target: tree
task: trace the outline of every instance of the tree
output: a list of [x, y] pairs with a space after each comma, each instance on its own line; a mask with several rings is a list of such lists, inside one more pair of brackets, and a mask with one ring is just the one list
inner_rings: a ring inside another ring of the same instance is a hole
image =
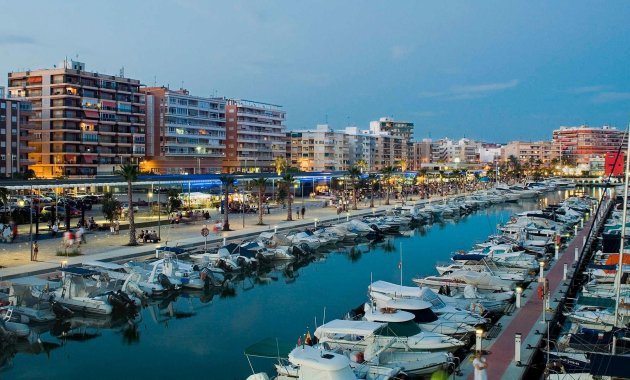
[[356, 163], [356, 165], [355, 166], [359, 168], [361, 171], [362, 174], [368, 167], [367, 161], [363, 159], [359, 159]]
[[3, 221], [7, 222], [6, 221], [6, 214], [9, 208], [8, 200], [10, 196], [10, 191], [5, 187], [0, 187], [0, 200], [2, 203], [4, 212], [3, 213]]
[[288, 210], [287, 213], [287, 221], [292, 221], [292, 214], [293, 192], [292, 194], [293, 189], [293, 185], [295, 181], [294, 175], [289, 172], [284, 174], [279, 182], [281, 187], [286, 191], [287, 195]]
[[520, 178], [522, 169], [521, 164], [519, 160], [516, 156], [512, 155], [511, 154], [508, 158], [508, 162], [510, 170], [512, 177], [516, 179]]
[[274, 164], [277, 175], [281, 175], [281, 173], [285, 171], [286, 167], [286, 159], [283, 157], [279, 156], [274, 158]]
[[393, 167], [391, 166], [386, 166], [380, 170], [381, 173], [383, 178], [383, 182], [385, 183], [386, 196], [386, 200], [385, 205], [389, 205], [390, 203], [390, 186], [391, 188], [390, 179], [393, 172]]
[[228, 217], [229, 211], [228, 205], [229, 199], [229, 194], [230, 190], [235, 186], [236, 181], [235, 177], [225, 174], [218, 177], [222, 183], [224, 192], [224, 199], [223, 210], [224, 216], [223, 231], [230, 231], [229, 224], [229, 215]]
[[353, 166], [348, 170], [347, 175], [350, 177], [353, 189], [353, 204], [352, 208], [353, 210], [357, 210], [357, 180], [361, 175], [361, 170], [358, 166]]
[[258, 191], [258, 221], [257, 225], [264, 225], [263, 220], [263, 200], [266, 189], [268, 182], [267, 178], [261, 177], [253, 180], [252, 184]]
[[368, 182], [370, 193], [370, 208], [374, 208], [374, 191], [377, 181], [377, 175], [375, 174], [369, 174], [368, 177]]
[[403, 173], [407, 171], [408, 164], [406, 159], [402, 159], [398, 161], [400, 168]]
[[176, 211], [182, 207], [183, 203], [183, 202], [179, 196], [179, 192], [175, 189], [168, 189], [167, 195], [168, 201], [168, 207], [167, 209], [169, 214], [170, 214]]
[[127, 181], [128, 189], [127, 188], [128, 200], [129, 234], [129, 241], [128, 245], [133, 246], [138, 245], [136, 237], [136, 230], [135, 225], [133, 204], [132, 191], [132, 183], [136, 181], [138, 176], [138, 168], [136, 165], [127, 164], [121, 165], [119, 169], [113, 173], [122, 177]]
[[113, 194], [110, 192], [106, 192], [104, 196], [102, 203], [102, 211], [103, 215], [107, 221], [111, 224], [114, 220], [118, 214], [121, 208], [121, 204], [118, 200], [114, 198]]

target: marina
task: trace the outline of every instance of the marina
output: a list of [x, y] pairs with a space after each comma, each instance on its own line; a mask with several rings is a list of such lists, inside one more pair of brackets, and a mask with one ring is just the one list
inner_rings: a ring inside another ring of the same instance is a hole
[[[388, 294], [388, 281], [396, 292], [402, 277], [405, 287], [421, 290], [410, 280], [436, 274], [432, 266], [496, 233], [497, 225], [507, 224], [515, 213], [539, 209], [546, 204], [553, 204], [565, 198], [571, 190], [556, 190], [539, 199], [523, 199], [516, 203], [499, 203], [461, 213], [458, 217], [440, 217], [382, 236], [381, 241], [344, 245], [340, 237], [335, 244], [304, 260], [275, 262], [242, 275], [222, 273], [231, 279], [227, 286], [210, 286], [201, 291], [189, 286], [171, 294], [146, 298], [136, 316], [120, 318], [120, 313], [111, 317], [73, 316], [51, 329], [42, 328], [27, 342], [21, 342], [26, 351], [38, 350], [49, 355], [27, 356], [19, 352], [2, 370], [13, 377], [48, 376], [45, 363], [54, 359], [59, 377], [72, 366], [71, 361], [61, 357], [79, 357], [82, 362], [102, 368], [103, 379], [109, 370], [81, 355], [85, 347], [113, 357], [121, 355], [117, 362], [124, 363], [122, 354], [149, 355], [146, 360], [153, 362], [155, 357], [182, 352], [182, 346], [171, 343], [174, 336], [187, 348], [186, 363], [206, 369], [214, 374], [213, 378], [246, 378], [249, 367], [241, 353], [255, 342], [272, 337], [284, 344], [294, 345], [298, 337], [303, 340], [307, 332], [314, 335], [321, 324], [345, 317], [350, 309], [366, 300], [364, 310], [376, 324], [387, 323], [393, 314], [380, 314], [377, 310], [399, 306], [407, 309], [399, 314], [404, 318], [415, 307], [426, 307], [420, 303], [404, 306], [394, 298], [381, 296]], [[483, 318], [477, 320], [467, 311], [459, 315], [447, 309], [437, 310], [440, 320], [446, 318], [451, 320], [434, 325], [435, 330], [423, 334], [451, 334], [453, 340], [462, 339], [462, 343], [453, 345], [453, 352], [474, 342], [475, 329], [463, 327], [487, 322]], [[370, 217], [364, 221], [380, 224], [379, 230], [385, 230], [396, 216]], [[444, 356], [439, 367], [450, 368], [461, 367], [457, 356]], [[365, 294], [372, 277], [374, 288], [369, 292], [378, 309], [369, 309]], [[150, 369], [165, 373], [186, 373], [188, 367], [173, 369], [171, 364], [168, 368]], [[365, 234], [361, 222], [349, 221], [345, 226], [354, 226], [354, 233]], [[269, 362], [253, 359], [254, 364], [270, 371]], [[100, 265], [113, 276], [117, 265]], [[122, 350], [107, 350], [108, 345], [118, 346], [122, 337]], [[308, 243], [314, 234], [302, 238], [298, 245]], [[445, 207], [447, 203], [432, 203], [430, 207]], [[235, 364], [226, 369], [220, 364], [228, 361]], [[420, 324], [422, 332], [432, 325]], [[421, 375], [430, 372], [419, 370], [414, 374]], [[91, 262], [90, 271], [100, 264]], [[439, 285], [431, 294], [441, 293]], [[303, 250], [316, 248], [307, 244]], [[169, 277], [172, 286], [179, 286]], [[504, 301], [496, 301], [505, 308]], [[436, 369], [429, 365], [421, 368]], [[485, 306], [492, 307], [488, 299]]]

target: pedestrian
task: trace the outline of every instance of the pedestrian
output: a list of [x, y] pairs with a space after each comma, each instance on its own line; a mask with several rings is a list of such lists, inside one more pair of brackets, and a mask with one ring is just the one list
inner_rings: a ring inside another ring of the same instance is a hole
[[83, 239], [82, 233], [80, 228], [78, 228], [76, 234], [75, 232], [77, 246], [80, 246]]
[[120, 222], [117, 220], [115, 220], [114, 225], [114, 230], [116, 235], [119, 235], [120, 226]]
[[301, 216], [303, 220], [305, 216], [305, 208], [306, 207], [302, 206], [301, 211]]
[[298, 207], [296, 207], [296, 218], [299, 219], [300, 217], [300, 208]]
[[57, 234], [59, 230], [59, 227], [57, 223], [55, 222], [52, 227], [52, 237], [56, 237]]
[[488, 366], [486, 359], [482, 355], [481, 351], [476, 351], [475, 355], [475, 359], [473, 360], [474, 374], [474, 380], [486, 380], [488, 379], [486, 370]]
[[267, 214], [270, 214], [270, 207], [268, 203], [266, 207], [267, 207]]
[[110, 224], [110, 234], [113, 235], [115, 234], [115, 225], [113, 221]]
[[78, 237], [79, 243], [87, 243], [85, 236], [85, 232], [84, 224], [82, 224], [79, 228], [78, 232], [80, 235], [80, 240]]
[[33, 261], [37, 261], [38, 253], [39, 248], [38, 245], [37, 241], [34, 241], [33, 244], [32, 249], [33, 255], [32, 259]]

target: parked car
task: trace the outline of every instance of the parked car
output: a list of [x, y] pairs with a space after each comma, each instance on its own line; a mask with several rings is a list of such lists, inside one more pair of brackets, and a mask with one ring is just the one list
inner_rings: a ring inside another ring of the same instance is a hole
[[[124, 214], [128, 213], [129, 209], [129, 204], [126, 202], [121, 204], [121, 212]], [[139, 212], [139, 208], [137, 205], [133, 205], [133, 209], [134, 213], [135, 213]]]

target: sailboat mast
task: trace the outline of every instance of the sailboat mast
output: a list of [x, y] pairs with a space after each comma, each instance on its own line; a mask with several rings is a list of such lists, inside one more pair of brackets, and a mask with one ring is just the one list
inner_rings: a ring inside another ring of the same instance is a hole
[[403, 273], [402, 269], [403, 265], [402, 257], [402, 242], [400, 242], [400, 261], [399, 265], [400, 269], [400, 279], [401, 293], [402, 295], [403, 277]]
[[616, 299], [615, 310], [615, 324], [617, 324], [619, 316], [619, 308], [621, 288], [621, 282], [623, 267], [624, 248], [626, 224], [626, 219], [628, 191], [630, 164], [630, 143], [628, 142], [630, 135], [630, 122], [628, 128], [628, 132], [625, 134], [626, 138], [627, 149], [625, 157], [625, 168], [624, 191], [623, 203], [622, 220], [620, 243], [619, 259], [617, 273], [615, 280]]

